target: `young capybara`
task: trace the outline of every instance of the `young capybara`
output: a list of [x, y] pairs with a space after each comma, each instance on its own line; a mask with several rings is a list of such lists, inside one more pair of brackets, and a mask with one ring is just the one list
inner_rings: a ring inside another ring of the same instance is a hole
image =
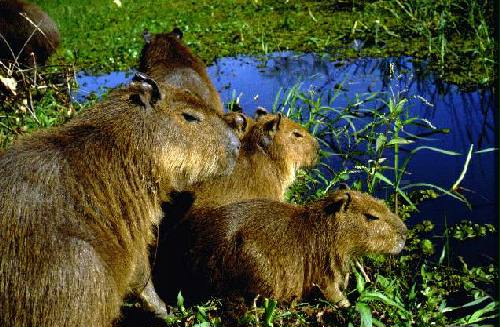
[[240, 112], [228, 112], [224, 114], [224, 119], [227, 123], [233, 130], [233, 131], [239, 139], [240, 141], [243, 140], [246, 135], [252, 128], [255, 122], [252, 118]]
[[318, 159], [319, 143], [303, 126], [280, 114], [270, 114], [261, 110], [257, 110], [255, 122], [251, 121], [251, 127], [243, 134], [236, 133], [241, 136], [241, 150], [235, 168], [231, 174], [223, 177], [196, 184], [189, 190], [195, 194], [195, 207], [222, 205], [247, 199], [260, 198], [266, 198], [276, 200], [284, 200], [286, 190], [294, 182], [297, 169], [314, 166]]
[[195, 55], [182, 41], [183, 34], [180, 29], [174, 28], [172, 32], [158, 34], [151, 36], [147, 30], [144, 33], [145, 45], [141, 53], [139, 71], [143, 72], [150, 76], [154, 79], [167, 82], [175, 86], [191, 91], [202, 99], [215, 110], [220, 113], [224, 112], [223, 106], [219, 94], [207, 74], [205, 65], [202, 60]]
[[[255, 122], [243, 114], [242, 119], [247, 121], [247, 129], [236, 130], [236, 134], [240, 137], [241, 143], [240, 154], [233, 172], [229, 175], [194, 184], [188, 190], [194, 194], [192, 205], [197, 208], [223, 205], [247, 199], [264, 198], [283, 202], [288, 187], [294, 182], [296, 171], [301, 168], [311, 166], [317, 162], [319, 148], [317, 140], [298, 124], [280, 114], [270, 114], [260, 108], [256, 113]], [[175, 298], [179, 288], [177, 284], [170, 281], [171, 268], [170, 235], [175, 232], [175, 227], [183, 216], [176, 211], [166, 210], [165, 215], [169, 217], [161, 225], [159, 235], [159, 245], [153, 264], [153, 280], [159, 295], [170, 303], [175, 303]], [[241, 113], [227, 113], [226, 119], [237, 117]]]
[[124, 295], [132, 293], [138, 294], [160, 317], [167, 314], [165, 306], [155, 293], [149, 276], [148, 248], [153, 238], [153, 227], [158, 224], [162, 215], [161, 204], [171, 190], [184, 188], [194, 182], [231, 172], [238, 154], [239, 141], [220, 115], [191, 93], [162, 83], [158, 85], [146, 76], [139, 74], [130, 86], [112, 92], [105, 101], [84, 112], [63, 126], [37, 132], [20, 140], [0, 155], [0, 327], [36, 326], [41, 327], [109, 327], [118, 316]]
[[56, 24], [47, 14], [34, 4], [17, 0], [1, 0], [0, 5], [0, 60], [5, 61], [16, 62], [27, 66], [44, 65], [49, 57], [55, 50], [58, 46], [60, 41], [59, 31]]
[[177, 228], [168, 241], [170, 246], [164, 249], [170, 253], [172, 273], [170, 282], [178, 285], [184, 295], [198, 300], [207, 296], [240, 297], [250, 301], [259, 295], [286, 302], [308, 296], [318, 286], [326, 299], [340, 306], [349, 306], [349, 302], [342, 292], [347, 284], [349, 259], [367, 254], [398, 254], [402, 249], [405, 242], [407, 229], [399, 217], [391, 212], [383, 202], [367, 194], [346, 189], [334, 191], [324, 198], [304, 206], [297, 206], [281, 202], [262, 199], [249, 200], [215, 208], [194, 208]]

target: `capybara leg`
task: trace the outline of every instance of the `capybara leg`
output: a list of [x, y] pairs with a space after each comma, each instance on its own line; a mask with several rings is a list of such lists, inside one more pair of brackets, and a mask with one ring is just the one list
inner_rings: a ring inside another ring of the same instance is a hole
[[[340, 289], [340, 285], [338, 281], [334, 281], [334, 282], [326, 286], [326, 288], [323, 288], [322, 291], [326, 299], [340, 307], [347, 307], [351, 306], [349, 301], [345, 296]], [[344, 283], [345, 281], [343, 280], [340, 282]]]
[[167, 309], [166, 305], [160, 298], [156, 292], [153, 284], [150, 279], [143, 290], [139, 295], [139, 299], [141, 300], [143, 306], [146, 310], [151, 312], [155, 314], [155, 316], [162, 319], [166, 319], [172, 316]]

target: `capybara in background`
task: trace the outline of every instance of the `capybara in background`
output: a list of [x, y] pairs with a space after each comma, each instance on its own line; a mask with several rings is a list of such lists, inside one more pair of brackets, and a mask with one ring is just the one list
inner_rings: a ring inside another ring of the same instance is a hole
[[364, 193], [344, 189], [334, 191], [324, 198], [303, 206], [297, 206], [281, 202], [263, 199], [249, 200], [215, 208], [194, 208], [171, 235], [164, 250], [170, 253], [171, 265], [170, 282], [179, 286], [185, 296], [199, 299], [208, 296], [241, 297], [250, 302], [258, 295], [286, 302], [308, 296], [315, 287], [319, 287], [326, 299], [340, 306], [349, 306], [349, 302], [342, 292], [347, 283], [350, 258], [367, 254], [398, 254], [405, 244], [407, 228], [401, 219], [390, 211], [384, 202]]
[[260, 198], [266, 198], [276, 200], [284, 200], [285, 193], [288, 187], [294, 182], [297, 169], [314, 166], [319, 158], [319, 148], [318, 141], [302, 126], [281, 114], [263, 114], [261, 109], [257, 114], [256, 119], [241, 140], [241, 149], [236, 166], [231, 174], [223, 177], [196, 184], [190, 189], [195, 195], [195, 207], [222, 205], [247, 199]]
[[41, 327], [109, 327], [118, 315], [124, 296], [128, 293], [138, 293], [149, 305], [157, 306], [155, 313], [167, 315], [166, 308], [156, 295], [149, 275], [148, 246], [153, 238], [152, 228], [158, 224], [162, 215], [161, 204], [171, 190], [184, 188], [191, 183], [231, 172], [238, 154], [239, 141], [220, 115], [190, 93], [165, 84], [158, 85], [146, 76], [140, 74], [130, 86], [113, 92], [105, 101], [84, 112], [63, 126], [37, 132], [20, 140], [0, 155], [0, 327], [36, 326]]
[[[44, 65], [49, 57], [59, 45], [60, 39], [59, 31], [54, 21], [42, 10], [34, 4], [22, 1], [14, 0], [2, 0], [0, 3], [0, 34], [4, 37], [0, 37], [0, 60], [5, 61], [17, 62], [23, 65], [32, 66], [36, 63], [38, 65]], [[30, 55], [34, 53], [34, 58]]]
[[171, 33], [163, 33], [152, 36], [146, 31], [144, 32], [145, 44], [141, 54], [139, 70], [159, 81], [165, 81], [175, 86], [189, 90], [201, 98], [210, 106], [219, 113], [225, 112], [219, 94], [207, 74], [205, 64], [182, 42], [183, 32], [179, 29], [175, 27]]
[[240, 112], [229, 112], [224, 114], [224, 119], [227, 123], [233, 130], [238, 138], [242, 140], [251, 129], [255, 123], [253, 119], [244, 114]]

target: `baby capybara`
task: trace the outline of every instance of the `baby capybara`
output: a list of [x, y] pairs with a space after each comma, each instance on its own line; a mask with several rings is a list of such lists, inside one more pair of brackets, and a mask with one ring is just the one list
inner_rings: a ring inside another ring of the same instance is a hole
[[161, 216], [161, 202], [167, 200], [166, 196], [172, 189], [183, 189], [191, 183], [231, 172], [238, 153], [239, 142], [221, 116], [192, 94], [165, 84], [157, 84], [146, 76], [140, 74], [130, 86], [112, 92], [106, 100], [87, 110], [63, 126], [40, 131], [21, 139], [0, 155], [0, 326], [5, 327], [109, 327], [118, 315], [124, 296], [128, 293], [136, 293], [160, 316], [166, 315], [165, 306], [157, 297], [149, 277], [148, 246], [153, 240], [153, 227], [159, 223]]
[[341, 306], [348, 306], [349, 302], [342, 292], [347, 281], [350, 258], [367, 254], [398, 254], [402, 249], [405, 242], [407, 229], [399, 217], [391, 212], [383, 202], [365, 193], [345, 189], [335, 191], [322, 199], [304, 206], [297, 206], [281, 202], [262, 199], [250, 200], [214, 208], [200, 208], [192, 210], [175, 231], [169, 241], [170, 246], [164, 248], [171, 253], [173, 276], [171, 283], [176, 283], [186, 296], [198, 299], [208, 296], [234, 297], [238, 296], [250, 301], [259, 295], [286, 302], [308, 296], [315, 287], [319, 287], [326, 299]]
[[[260, 108], [256, 113], [256, 122], [243, 115], [242, 119], [247, 119], [246, 125], [250, 128], [237, 133], [241, 138], [241, 151], [232, 174], [195, 184], [188, 190], [194, 194], [194, 207], [199, 208], [210, 206], [219, 206], [246, 199], [265, 198], [278, 201], [283, 201], [288, 187], [294, 182], [296, 171], [301, 168], [311, 166], [317, 162], [319, 148], [317, 140], [298, 124], [280, 114], [269, 114]], [[169, 213], [167, 209], [164, 214], [171, 218], [164, 221], [160, 229], [160, 241], [154, 264], [153, 277], [158, 293], [164, 299], [170, 302], [174, 301], [179, 288], [177, 284], [171, 282], [171, 256], [169, 239], [182, 216], [176, 211]], [[238, 117], [239, 113], [228, 113], [225, 118]]]
[[145, 45], [142, 51], [140, 61], [139, 70], [147, 74], [157, 80], [167, 82], [177, 87], [186, 89], [200, 97], [202, 99], [215, 110], [220, 113], [224, 112], [222, 103], [219, 94], [212, 83], [207, 74], [205, 65], [202, 60], [198, 57], [182, 42], [183, 32], [179, 29], [175, 27], [171, 33], [162, 33], [151, 36], [146, 30], [144, 33]]
[[[38, 6], [24, 1], [14, 0], [2, 0], [0, 3], [0, 34], [4, 37], [0, 37], [0, 60], [5, 61], [17, 62], [23, 65], [32, 66], [36, 63], [38, 65], [44, 65], [49, 57], [55, 50], [58, 46], [60, 41], [59, 31], [54, 21], [43, 11]], [[31, 56], [33, 52], [34, 58]]]
[[223, 177], [196, 184], [189, 190], [195, 194], [195, 207], [222, 205], [247, 199], [262, 198], [277, 200], [284, 200], [286, 190], [294, 182], [297, 169], [313, 166], [318, 161], [319, 142], [302, 126], [281, 114], [273, 114], [263, 113], [261, 109], [257, 114], [256, 119], [242, 137], [240, 154], [235, 168], [231, 174]]
[[240, 140], [244, 139], [245, 135], [251, 130], [255, 122], [252, 118], [240, 112], [229, 112], [224, 114], [224, 119], [233, 130], [233, 131]]

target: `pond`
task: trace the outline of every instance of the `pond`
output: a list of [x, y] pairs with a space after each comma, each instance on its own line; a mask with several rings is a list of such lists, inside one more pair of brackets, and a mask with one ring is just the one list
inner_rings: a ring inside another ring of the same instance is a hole
[[[384, 94], [399, 94], [411, 99], [411, 114], [428, 120], [437, 128], [450, 130], [449, 134], [435, 134], [425, 141], [425, 145], [458, 152], [462, 156], [449, 156], [429, 151], [422, 151], [416, 154], [407, 169], [411, 173], [403, 183], [415, 182], [430, 183], [449, 189], [461, 174], [470, 145], [474, 144], [474, 151], [498, 146], [495, 131], [498, 113], [492, 89], [480, 89], [464, 91], [453, 85], [444, 84], [426, 69], [426, 62], [417, 62], [408, 57], [392, 58], [368, 58], [339, 61], [331, 61], [328, 57], [312, 54], [297, 54], [289, 52], [279, 52], [263, 58], [243, 56], [219, 59], [207, 69], [225, 104], [236, 97], [242, 107], [249, 116], [260, 106], [271, 109], [279, 92], [284, 99], [284, 94], [299, 83], [301, 91], [323, 95], [340, 90], [339, 95], [330, 105], [341, 108], [353, 103], [356, 96], [380, 92]], [[472, 206], [472, 211], [455, 199], [445, 196], [433, 201], [428, 201], [419, 206], [420, 212], [411, 218], [410, 225], [425, 219], [432, 219], [440, 231], [445, 224], [452, 224], [465, 219], [480, 223], [490, 223], [498, 227], [497, 194], [496, 186], [498, 162], [498, 152], [488, 152], [480, 154], [474, 154], [461, 185]], [[79, 74], [77, 79], [81, 87], [74, 98], [81, 102], [90, 92], [102, 93], [106, 87], [113, 87], [131, 80], [133, 72], [116, 72], [102, 76], [89, 76]], [[475, 261], [498, 262], [498, 249], [496, 236], [474, 241], [472, 248], [467, 241], [462, 243], [454, 250]], [[325, 161], [334, 169], [340, 169], [340, 160], [334, 156]], [[327, 96], [323, 96], [323, 104], [327, 105]]]

